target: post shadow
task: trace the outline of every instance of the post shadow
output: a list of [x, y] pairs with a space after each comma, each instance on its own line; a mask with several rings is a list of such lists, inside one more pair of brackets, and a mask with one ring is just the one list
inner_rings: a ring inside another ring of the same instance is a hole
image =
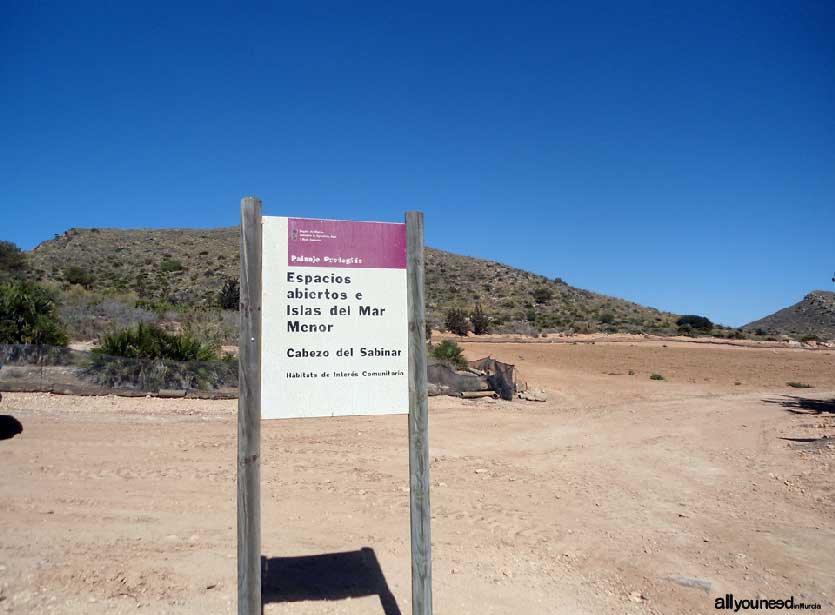
[[767, 399], [761, 400], [765, 403], [781, 405], [787, 411], [794, 414], [835, 414], [835, 399], [815, 399], [798, 396], [784, 395], [782, 399]]
[[389, 587], [373, 549], [366, 547], [361, 550], [305, 556], [261, 558], [262, 605], [271, 602], [328, 601], [377, 595], [385, 615], [402, 615], [397, 603]]
[[0, 440], [10, 439], [17, 435], [21, 434], [23, 430], [22, 425], [14, 416], [8, 415], [0, 415]]

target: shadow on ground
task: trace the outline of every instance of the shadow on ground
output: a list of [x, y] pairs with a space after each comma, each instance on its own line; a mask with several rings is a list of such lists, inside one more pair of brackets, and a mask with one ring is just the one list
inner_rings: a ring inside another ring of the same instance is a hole
[[764, 403], [777, 404], [781, 406], [789, 412], [796, 414], [835, 414], [835, 399], [825, 400], [786, 395], [781, 399], [767, 399], [763, 400]]
[[22, 425], [16, 418], [10, 415], [0, 415], [0, 440], [4, 440], [12, 438], [17, 435], [21, 434], [23, 430]]
[[328, 601], [378, 595], [384, 615], [402, 615], [395, 598], [389, 588], [373, 548], [363, 548], [356, 551], [305, 556], [262, 558], [262, 600], [264, 604], [271, 602]]

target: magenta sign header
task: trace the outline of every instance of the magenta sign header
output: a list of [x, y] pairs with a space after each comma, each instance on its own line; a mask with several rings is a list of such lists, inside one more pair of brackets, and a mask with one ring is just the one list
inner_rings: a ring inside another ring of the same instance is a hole
[[406, 224], [293, 218], [288, 218], [288, 266], [303, 267], [406, 269]]

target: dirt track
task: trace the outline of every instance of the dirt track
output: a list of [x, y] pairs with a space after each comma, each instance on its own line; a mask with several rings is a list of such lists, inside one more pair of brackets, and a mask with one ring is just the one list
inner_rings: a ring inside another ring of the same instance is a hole
[[[795, 598], [823, 604], [822, 612], [835, 612], [835, 516], [834, 441], [835, 407], [800, 402], [786, 396], [835, 400], [835, 352], [649, 344], [573, 345], [467, 343], [470, 359], [489, 354], [518, 365], [529, 382], [550, 392], [546, 404], [432, 398], [430, 421], [435, 613], [457, 615], [492, 613], [711, 613], [715, 597], [731, 591], [739, 598]], [[235, 606], [235, 402], [65, 397], [5, 393], [0, 410], [22, 422], [23, 433], [1, 442], [0, 613], [233, 613]], [[330, 602], [323, 599], [383, 590], [380, 581], [367, 575], [346, 592], [338, 561], [305, 560], [283, 563], [320, 579], [304, 588], [287, 581], [270, 602], [265, 613], [410, 613], [406, 418], [401, 416], [269, 421], [263, 428], [263, 549], [266, 557], [307, 556], [372, 548], [361, 557], [378, 562], [394, 601], [371, 594]], [[814, 389], [790, 389], [787, 381], [808, 382]], [[278, 575], [283, 562], [273, 559], [270, 569]], [[662, 373], [666, 381], [650, 381], [649, 373]]]

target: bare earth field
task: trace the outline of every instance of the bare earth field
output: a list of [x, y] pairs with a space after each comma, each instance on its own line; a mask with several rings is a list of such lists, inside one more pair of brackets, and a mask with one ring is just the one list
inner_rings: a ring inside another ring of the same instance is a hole
[[[718, 595], [820, 602], [822, 613], [835, 613], [835, 438], [835, 407], [835, 351], [638, 342], [586, 344], [465, 343], [469, 359], [490, 355], [518, 366], [526, 380], [550, 394], [547, 403], [432, 398], [430, 423], [435, 613], [443, 615], [526, 614], [712, 613]], [[0, 443], [0, 612], [82, 614], [147, 612], [177, 614], [232, 613], [235, 608], [235, 402], [3, 394], [0, 413], [19, 419], [24, 432]], [[263, 425], [263, 552], [270, 560], [267, 613], [410, 614], [407, 422], [404, 416], [270, 421]], [[354, 557], [304, 557], [370, 549]], [[789, 389], [788, 381], [806, 382], [815, 388]], [[650, 373], [664, 374], [665, 381], [650, 381]]]

